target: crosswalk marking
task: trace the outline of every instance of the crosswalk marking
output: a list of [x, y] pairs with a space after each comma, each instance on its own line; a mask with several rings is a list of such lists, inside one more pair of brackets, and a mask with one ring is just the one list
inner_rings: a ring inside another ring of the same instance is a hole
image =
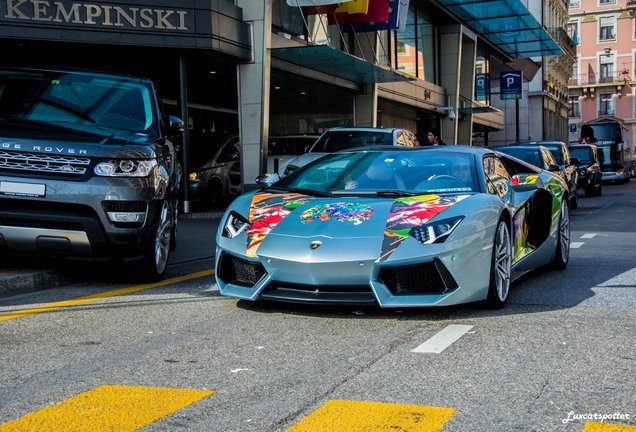
[[636, 426], [625, 425], [621, 424], [615, 424], [595, 422], [586, 422], [583, 432], [636, 432]]
[[419, 353], [440, 353], [474, 327], [471, 325], [450, 325], [426, 341], [416, 348], [412, 350], [412, 352]]
[[407, 431], [430, 432], [440, 431], [455, 412], [452, 408], [426, 406], [392, 403], [342, 400], [329, 400], [321, 407], [286, 431], [289, 432], [352, 432], [375, 431]]
[[570, 247], [573, 249], [575, 249], [579, 248], [585, 244], [585, 242], [571, 242]]
[[104, 385], [70, 398], [60, 403], [26, 415], [18, 419], [0, 425], [0, 432], [36, 431], [41, 432], [100, 432], [113, 431], [124, 432], [135, 431], [152, 423], [202, 399], [213, 394], [213, 391], [171, 388], [110, 385]]
[[598, 234], [592, 233], [587, 233], [583, 235], [580, 237], [583, 239], [589, 239], [593, 238]]
[[122, 289], [114, 290], [92, 295], [48, 304], [38, 307], [20, 310], [8, 313], [0, 314], [0, 322], [18, 318], [38, 313], [47, 312], [58, 309], [77, 305], [102, 299], [131, 293], [148, 289], [167, 285], [177, 283], [210, 275], [214, 273], [214, 270], [207, 270], [183, 276], [167, 279], [160, 282], [148, 284], [137, 285]]

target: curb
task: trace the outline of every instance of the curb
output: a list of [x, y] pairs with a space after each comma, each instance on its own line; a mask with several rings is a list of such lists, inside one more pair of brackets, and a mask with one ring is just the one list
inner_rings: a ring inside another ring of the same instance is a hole
[[4, 297], [31, 292], [39, 291], [48, 287], [57, 287], [70, 279], [58, 270], [17, 270], [4, 274], [0, 274], [0, 297]]

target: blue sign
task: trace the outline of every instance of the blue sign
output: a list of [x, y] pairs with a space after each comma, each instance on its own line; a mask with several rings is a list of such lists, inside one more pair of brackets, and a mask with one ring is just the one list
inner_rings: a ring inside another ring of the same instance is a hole
[[576, 133], [577, 131], [577, 124], [575, 123], [569, 125], [569, 129], [570, 133]]
[[502, 100], [521, 99], [522, 77], [521, 71], [512, 71], [508, 72], [500, 72], [500, 95]]
[[475, 79], [475, 99], [478, 101], [485, 101], [489, 100], [490, 91], [489, 86], [489, 74], [485, 73], [477, 73]]

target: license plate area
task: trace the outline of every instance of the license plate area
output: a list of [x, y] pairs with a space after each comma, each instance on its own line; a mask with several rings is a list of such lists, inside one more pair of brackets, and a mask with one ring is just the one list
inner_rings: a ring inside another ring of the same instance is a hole
[[0, 181], [0, 195], [20, 196], [31, 197], [45, 197], [46, 191], [46, 185], [42, 184], [31, 183], [27, 183], [4, 181]]

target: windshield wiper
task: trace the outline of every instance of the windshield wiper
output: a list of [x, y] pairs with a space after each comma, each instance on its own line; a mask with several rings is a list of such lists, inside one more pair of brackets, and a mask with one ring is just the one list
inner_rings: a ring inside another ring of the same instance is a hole
[[332, 194], [337, 195], [370, 195], [382, 197], [396, 197], [411, 196], [420, 195], [417, 193], [410, 192], [398, 190], [381, 190], [377, 191], [361, 190], [352, 189], [350, 190], [342, 190], [332, 191]]
[[275, 185], [270, 189], [275, 189], [285, 191], [300, 193], [312, 196], [323, 197], [329, 197], [332, 195], [330, 194], [325, 192], [317, 191], [312, 189], [298, 188], [289, 187], [275, 186]]

